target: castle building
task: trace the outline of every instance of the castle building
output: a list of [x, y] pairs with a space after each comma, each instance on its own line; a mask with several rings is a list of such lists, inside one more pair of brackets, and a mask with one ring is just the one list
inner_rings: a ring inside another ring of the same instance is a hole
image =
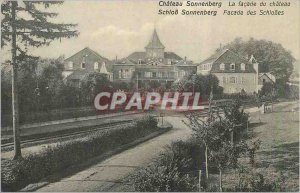
[[181, 78], [185, 75], [189, 73], [196, 73], [197, 66], [190, 61], [182, 58], [173, 52], [166, 52], [165, 47], [161, 42], [159, 38], [156, 30], [155, 29], [149, 42], [145, 47], [145, 51], [141, 52], [135, 52], [131, 54], [127, 57], [119, 60], [116, 60], [113, 65], [113, 71], [114, 81], [125, 81], [129, 82], [133, 80], [137, 80], [140, 82], [146, 82], [157, 81], [163, 83], [171, 83]]
[[107, 75], [111, 81], [130, 82], [146, 82], [157, 81], [161, 83], [171, 83], [181, 78], [189, 73], [196, 73], [197, 67], [193, 62], [189, 61], [185, 58], [182, 58], [173, 52], [166, 52], [165, 47], [161, 42], [158, 36], [156, 29], [154, 31], [149, 42], [145, 47], [145, 51], [132, 53], [128, 57], [111, 61], [89, 48], [85, 48], [65, 60], [64, 65], [65, 71], [64, 69], [63, 75], [67, 81], [71, 82], [77, 86], [84, 76], [91, 72], [98, 72]]

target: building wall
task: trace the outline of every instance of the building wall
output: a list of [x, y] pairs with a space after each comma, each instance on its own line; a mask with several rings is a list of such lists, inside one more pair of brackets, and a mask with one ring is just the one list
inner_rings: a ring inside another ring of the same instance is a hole
[[145, 65], [141, 66], [137, 66], [136, 71], [138, 74], [139, 80], [145, 81], [149, 81], [156, 80], [161, 82], [166, 81], [173, 81], [176, 79], [175, 74], [174, 67], [172, 66], [152, 66]]
[[131, 81], [133, 75], [135, 71], [135, 65], [127, 64], [129, 65], [124, 64], [120, 65], [115, 64], [114, 66], [113, 64], [113, 80], [119, 81], [123, 81], [127, 82]]
[[205, 75], [209, 74], [212, 66], [212, 63], [208, 63], [206, 64], [202, 64], [197, 66], [197, 74], [201, 74]]
[[214, 73], [214, 75], [216, 75], [219, 81], [219, 85], [223, 87], [224, 89], [224, 93], [240, 93], [243, 88], [245, 92], [251, 94], [249, 93], [257, 92], [257, 84], [258, 78], [256, 73]]

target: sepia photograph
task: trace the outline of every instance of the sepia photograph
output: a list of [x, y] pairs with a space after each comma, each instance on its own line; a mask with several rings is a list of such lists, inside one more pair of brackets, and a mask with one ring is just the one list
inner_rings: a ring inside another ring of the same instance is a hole
[[174, 0], [40, 0], [1, 0], [1, 192], [242, 192], [299, 192], [299, 81], [300, 31], [300, 2], [296, 0]]

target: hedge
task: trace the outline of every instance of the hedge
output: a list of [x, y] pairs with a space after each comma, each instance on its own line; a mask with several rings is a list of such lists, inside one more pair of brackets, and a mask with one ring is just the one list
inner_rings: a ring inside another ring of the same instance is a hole
[[65, 169], [73, 165], [79, 164], [90, 158], [98, 156], [123, 145], [129, 143], [146, 136], [158, 130], [157, 126], [157, 122], [155, 118], [148, 116], [142, 118], [127, 126], [120, 126], [119, 128], [105, 131], [99, 131], [91, 134], [84, 138], [60, 143], [55, 146], [49, 147], [40, 153], [36, 154], [32, 154], [19, 160], [2, 160], [1, 164], [2, 166], [2, 171], [1, 175], [2, 179], [2, 191], [15, 191], [20, 189], [31, 183], [34, 183], [39, 181], [45, 177]]

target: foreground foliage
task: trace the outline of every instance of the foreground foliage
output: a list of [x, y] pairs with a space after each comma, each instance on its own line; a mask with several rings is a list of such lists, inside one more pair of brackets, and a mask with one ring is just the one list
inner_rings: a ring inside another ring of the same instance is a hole
[[[185, 142], [181, 141], [177, 141], [166, 147], [166, 150], [159, 155], [154, 161], [153, 163], [144, 169], [141, 170], [130, 179], [134, 185], [134, 190], [140, 192], [146, 191], [147, 192], [173, 192], [194, 191], [198, 191], [198, 178], [197, 180], [198, 172], [198, 163], [203, 161], [204, 157], [201, 151], [199, 145], [195, 141]], [[200, 153], [203, 156], [199, 156]]]
[[41, 179], [56, 172], [59, 172], [73, 165], [81, 163], [90, 158], [101, 155], [107, 152], [146, 136], [158, 130], [157, 125], [157, 121], [152, 117], [145, 117], [128, 126], [121, 126], [120, 128], [106, 131], [96, 132], [82, 139], [69, 141], [61, 143], [56, 146], [49, 147], [40, 153], [36, 154], [32, 154], [22, 159], [12, 161], [10, 160], [2, 160], [2, 171], [1, 175], [2, 181], [2, 190], [7, 191], [15, 191], [31, 183], [37, 182]]

